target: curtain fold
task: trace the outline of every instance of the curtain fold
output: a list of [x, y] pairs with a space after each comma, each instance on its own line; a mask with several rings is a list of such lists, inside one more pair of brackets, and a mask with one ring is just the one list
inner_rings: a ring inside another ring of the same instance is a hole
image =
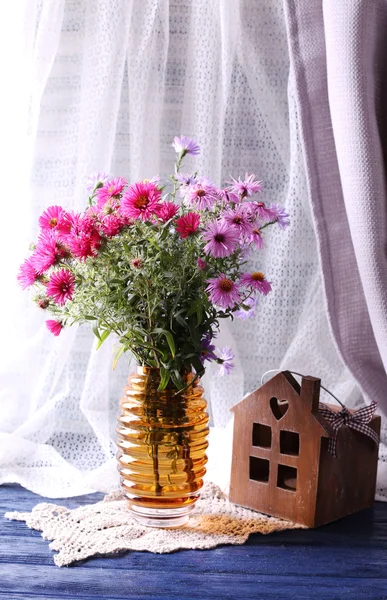
[[[264, 181], [262, 200], [284, 205], [291, 216], [291, 225], [286, 231], [270, 230], [265, 248], [249, 260], [248, 268], [265, 271], [274, 291], [261, 301], [253, 321], [234, 321], [221, 329], [218, 346], [230, 345], [236, 353], [237, 370], [226, 379], [219, 379], [210, 367], [204, 382], [218, 442], [211, 450], [210, 476], [228, 479], [224, 457], [230, 447], [230, 407], [259, 385], [261, 376], [267, 369], [286, 368], [321, 377], [324, 384], [351, 407], [363, 400], [357, 381], [367, 395], [382, 398], [385, 375], [368, 311], [381, 315], [380, 297], [363, 291], [365, 247], [355, 253], [354, 226], [346, 204], [352, 195], [340, 176], [347, 149], [336, 142], [335, 116], [330, 114], [326, 69], [327, 63], [321, 2], [266, 2], [207, 0], [63, 0], [34, 2], [32, 16], [26, 21], [24, 35], [35, 43], [34, 53], [28, 53], [32, 76], [27, 79], [30, 113], [25, 142], [32, 151], [18, 167], [28, 193], [20, 196], [24, 236], [10, 235], [6, 246], [19, 261], [27, 250], [26, 236], [35, 237], [38, 214], [49, 205], [62, 204], [68, 208], [83, 209], [86, 200], [85, 179], [91, 171], [104, 170], [132, 181], [155, 175], [165, 178], [173, 167], [174, 153], [171, 146], [174, 135], [184, 134], [196, 138], [201, 147], [200, 157], [187, 161], [186, 172], [197, 169], [218, 184], [249, 171]], [[96, 353], [92, 334], [87, 327], [64, 331], [55, 339], [45, 330], [44, 317], [17, 288], [11, 275], [6, 298], [0, 295], [0, 309], [9, 316], [8, 353], [0, 365], [0, 399], [3, 409], [0, 418], [0, 482], [18, 482], [35, 492], [54, 497], [109, 490], [118, 483], [115, 462], [115, 421], [122, 388], [132, 366], [123, 358], [115, 372], [111, 372], [112, 344], [110, 338]], [[372, 316], [374, 329], [380, 317]]]

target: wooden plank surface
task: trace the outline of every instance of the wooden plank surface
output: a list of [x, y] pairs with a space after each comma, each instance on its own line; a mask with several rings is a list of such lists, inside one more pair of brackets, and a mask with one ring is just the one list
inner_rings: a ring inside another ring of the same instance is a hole
[[[0, 600], [47, 600], [78, 599], [89, 600], [97, 598], [109, 600], [204, 600], [307, 599], [330, 599], [338, 598], [387, 600], [387, 504], [377, 503], [372, 508], [316, 530], [288, 531], [267, 536], [253, 535], [244, 546], [226, 546], [204, 551], [182, 551], [167, 555], [155, 555], [145, 552], [132, 552], [113, 557], [95, 558], [68, 568], [59, 568], [54, 565], [47, 541], [42, 539], [39, 532], [29, 530], [24, 523], [7, 521], [1, 517], [6, 511], [29, 510], [37, 503], [46, 500], [16, 486], [0, 486]], [[101, 494], [54, 502], [73, 507], [99, 500]]]

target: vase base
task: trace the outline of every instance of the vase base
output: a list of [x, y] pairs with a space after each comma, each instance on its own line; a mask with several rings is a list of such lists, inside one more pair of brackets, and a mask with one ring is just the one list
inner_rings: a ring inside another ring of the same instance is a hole
[[165, 528], [169, 528], [180, 527], [184, 525], [188, 522], [190, 514], [195, 508], [194, 504], [193, 504], [179, 508], [156, 508], [142, 507], [134, 505], [130, 505], [130, 510], [132, 515], [137, 522], [146, 527]]

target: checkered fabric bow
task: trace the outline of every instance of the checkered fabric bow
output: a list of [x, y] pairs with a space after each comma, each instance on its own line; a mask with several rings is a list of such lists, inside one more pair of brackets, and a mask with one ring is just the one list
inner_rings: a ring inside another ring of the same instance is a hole
[[329, 439], [328, 450], [332, 456], [337, 457], [336, 448], [338, 432], [342, 426], [347, 426], [368, 436], [378, 445], [379, 440], [378, 436], [372, 428], [367, 425], [372, 419], [376, 409], [377, 404], [374, 400], [370, 405], [361, 408], [351, 413], [345, 406], [338, 412], [331, 410], [326, 404], [319, 404], [319, 412], [329, 424], [334, 431], [334, 435]]

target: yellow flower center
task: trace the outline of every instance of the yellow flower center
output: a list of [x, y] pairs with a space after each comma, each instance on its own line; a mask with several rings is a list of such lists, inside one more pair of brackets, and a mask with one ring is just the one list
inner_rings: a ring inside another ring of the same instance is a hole
[[49, 225], [54, 228], [57, 224], [57, 218], [51, 218], [49, 222]]

